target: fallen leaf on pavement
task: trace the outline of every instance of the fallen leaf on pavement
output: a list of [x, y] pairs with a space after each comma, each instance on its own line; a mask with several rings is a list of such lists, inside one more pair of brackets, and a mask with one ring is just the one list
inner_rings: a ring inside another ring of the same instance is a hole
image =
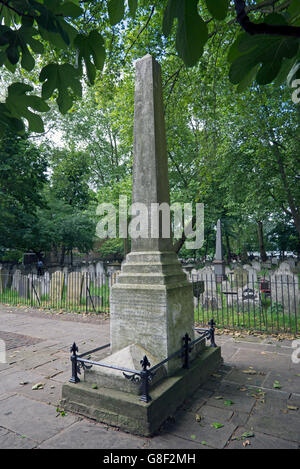
[[35, 384], [33, 387], [32, 385], [32, 390], [39, 390], [44, 388], [44, 383], [39, 383]]

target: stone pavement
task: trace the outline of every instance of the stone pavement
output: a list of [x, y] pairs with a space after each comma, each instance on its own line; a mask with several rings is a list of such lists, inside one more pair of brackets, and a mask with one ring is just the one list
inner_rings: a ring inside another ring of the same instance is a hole
[[[65, 415], [58, 409], [62, 383], [70, 378], [69, 347], [75, 339], [81, 353], [109, 342], [109, 321], [95, 316], [85, 316], [70, 313], [62, 314], [47, 313], [27, 308], [18, 308], [0, 305], [0, 338], [8, 342], [7, 363], [0, 363], [0, 448], [59, 448], [146, 449], [269, 448], [300, 448], [300, 364], [294, 364], [291, 359], [291, 341], [243, 334], [237, 335], [216, 335], [216, 341], [222, 348], [224, 364], [163, 426], [158, 434], [151, 438], [141, 438], [69, 413]], [[32, 389], [38, 382], [43, 384], [42, 389]]]

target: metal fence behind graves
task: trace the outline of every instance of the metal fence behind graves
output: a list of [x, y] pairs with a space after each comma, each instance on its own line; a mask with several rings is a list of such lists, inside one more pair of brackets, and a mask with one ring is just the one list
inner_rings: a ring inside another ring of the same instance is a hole
[[110, 291], [111, 285], [116, 281], [116, 274], [104, 274], [92, 275], [88, 272], [65, 272], [57, 270], [51, 274], [46, 272], [42, 275], [31, 273], [26, 275], [18, 271], [13, 274], [4, 273], [0, 271], [0, 303], [19, 306], [29, 306], [37, 308], [46, 308], [65, 311], [80, 312], [85, 312], [108, 313], [110, 302]]
[[[262, 331], [274, 333], [287, 332], [296, 334], [299, 330], [300, 311], [299, 276], [290, 274], [259, 276], [229, 274], [225, 280], [218, 282], [215, 274], [192, 274], [188, 277], [193, 286], [195, 323], [201, 326], [206, 326], [213, 317], [217, 327]], [[15, 305], [25, 305], [38, 308], [48, 308], [65, 311], [82, 312], [109, 313], [110, 307], [110, 288], [116, 281], [118, 273], [105, 273], [94, 275], [89, 272], [65, 272], [61, 270], [51, 273], [45, 272], [42, 276], [33, 273], [26, 275], [17, 270], [14, 274], [0, 272], [0, 303]]]
[[222, 281], [217, 281], [215, 274], [196, 274], [190, 276], [193, 286], [195, 317], [195, 322], [201, 324], [207, 324], [212, 317], [218, 327], [262, 331], [273, 333], [287, 332], [296, 334], [299, 329], [300, 311], [299, 276], [295, 274], [265, 275], [260, 277], [256, 275], [239, 276], [231, 273]]

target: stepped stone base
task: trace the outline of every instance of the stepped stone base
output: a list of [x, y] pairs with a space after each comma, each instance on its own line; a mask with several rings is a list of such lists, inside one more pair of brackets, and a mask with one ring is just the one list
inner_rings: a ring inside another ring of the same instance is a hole
[[[99, 385], [97, 386], [131, 393], [137, 395], [141, 394], [140, 386], [138, 386], [129, 379], [125, 379], [123, 371], [110, 368], [93, 366], [91, 369], [86, 369], [84, 372], [84, 381], [89, 383]], [[102, 362], [106, 364], [138, 371], [141, 371], [141, 366], [140, 362], [146, 354], [152, 368], [161, 361], [137, 344], [133, 344], [115, 353], [104, 358]], [[165, 365], [157, 370], [150, 384], [150, 390], [152, 390], [161, 380], [167, 376], [167, 369]], [[205, 338], [193, 346], [193, 348], [190, 354], [190, 359], [193, 360], [205, 347]], [[125, 372], [127, 376], [132, 377], [133, 373]], [[182, 367], [183, 357], [179, 359]], [[176, 363], [178, 363], [178, 359], [175, 357]], [[195, 334], [196, 339], [197, 334]]]
[[[146, 350], [160, 361], [176, 352], [182, 345], [181, 339], [187, 333], [193, 338], [194, 312], [192, 286], [183, 270], [175, 252], [171, 251], [162, 252], [156, 251], [143, 252], [137, 251], [128, 254], [124, 263], [116, 284], [111, 289], [110, 309], [111, 313], [111, 334], [110, 341], [113, 354], [131, 344], [139, 344]], [[181, 366], [180, 360], [174, 360], [165, 367], [169, 375]]]
[[108, 388], [93, 389], [91, 382], [68, 383], [63, 385], [61, 405], [65, 410], [71, 411], [110, 425], [115, 426], [125, 431], [144, 436], [150, 436], [157, 431], [163, 422], [176, 411], [179, 406], [202, 384], [208, 379], [210, 375], [218, 369], [221, 363], [221, 348], [205, 347], [197, 359], [191, 362], [189, 369], [180, 369], [172, 376], [162, 379], [150, 392], [152, 400], [147, 403], [142, 402], [136, 394]]

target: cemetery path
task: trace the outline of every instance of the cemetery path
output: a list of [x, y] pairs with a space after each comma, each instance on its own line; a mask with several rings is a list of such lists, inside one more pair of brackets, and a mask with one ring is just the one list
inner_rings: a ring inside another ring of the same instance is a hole
[[[7, 344], [6, 363], [0, 363], [0, 448], [93, 448], [114, 449], [118, 448], [175, 449], [236, 448], [244, 449], [259, 448], [300, 448], [300, 364], [292, 362], [292, 339], [279, 341], [272, 337], [257, 337], [245, 335], [216, 335], [217, 343], [222, 346], [223, 365], [163, 426], [158, 434], [151, 438], [133, 436], [68, 412], [65, 416], [58, 409], [62, 384], [70, 378], [69, 347], [75, 339], [81, 353], [109, 342], [109, 321], [95, 316], [84, 316], [76, 314], [53, 314], [27, 308], [20, 308], [0, 305], [0, 339]], [[31, 389], [40, 382], [40, 389]]]

